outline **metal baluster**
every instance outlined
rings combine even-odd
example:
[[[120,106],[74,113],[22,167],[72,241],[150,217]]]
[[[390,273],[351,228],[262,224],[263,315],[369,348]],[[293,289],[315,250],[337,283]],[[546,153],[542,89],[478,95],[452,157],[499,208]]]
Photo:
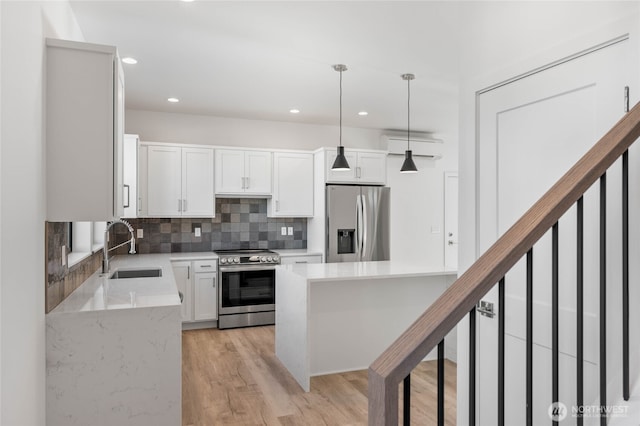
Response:
[[[600,177],[600,241],[599,248],[600,264],[599,279],[600,287],[599,291],[600,295],[600,304],[599,308],[600,322],[600,380],[600,401],[601,409],[604,410],[606,403],[606,309],[606,173]],[[602,410],[600,420],[601,426],[606,426],[607,420],[606,415],[602,415]]]
[[[526,345],[526,426],[533,426],[533,418],[532,414],[533,408],[532,404],[533,396],[533,376],[532,372],[533,366],[533,247],[527,252],[526,259],[526,319],[526,334],[527,338]]]
[[[437,349],[438,351],[438,359],[437,363],[438,375],[438,419],[438,426],[445,426],[445,413],[444,409],[445,405],[445,378],[444,363],[445,355],[444,351],[445,345],[444,346],[445,341],[444,339],[439,342]]]
[[[577,357],[576,361],[577,393],[576,403],[578,408],[583,406],[584,385],[583,374],[583,364],[584,358],[583,354],[584,342],[583,304],[584,262],[584,249],[583,228],[584,230],[583,220],[584,216],[583,211],[583,197],[579,197],[577,204],[577,280],[576,286],[577,288],[577,305],[576,309],[577,321]],[[577,426],[583,426],[583,417],[579,413],[576,422]]]
[[[505,412],[504,407],[505,393],[504,395],[505,383],[505,322],[506,316],[505,293],[505,278],[503,277],[499,282],[499,312],[498,357],[498,426],[504,426],[504,418]]]
[[[622,157],[622,246],[623,267],[622,274],[623,316],[623,399],[628,402],[630,395],[629,372],[629,241],[628,237],[629,231],[629,208],[628,199],[629,195],[628,182],[628,151],[625,151]]]
[[[411,388],[410,381],[410,373],[405,378],[403,382],[403,426],[410,426],[410,392]]]
[[[552,226],[552,402],[557,404],[559,397],[559,335],[558,331],[559,321],[559,303],[558,299],[559,291],[558,285],[559,273],[558,259],[559,261],[558,244],[558,240],[559,226],[557,222]],[[552,424],[557,426],[560,423],[556,420],[552,420]]]
[[[475,426],[476,418],[476,398],[475,394],[476,386],[476,308],[474,307],[469,314],[469,411],[469,417],[468,422],[469,426]]]

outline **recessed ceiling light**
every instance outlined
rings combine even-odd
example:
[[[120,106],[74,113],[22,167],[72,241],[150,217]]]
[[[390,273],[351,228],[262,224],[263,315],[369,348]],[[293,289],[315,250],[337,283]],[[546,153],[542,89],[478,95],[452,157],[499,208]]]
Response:
[[[358,115],[361,116],[367,116],[368,114],[368,112],[366,111],[362,111],[358,112]]]
[[[291,109],[288,111],[292,114],[296,114],[300,113],[300,110],[296,109]]]
[[[134,58],[130,57],[121,58],[123,63],[132,65],[137,64],[138,61]]]
[[[175,103],[179,102],[179,99],[174,97],[171,97],[167,99],[168,102]]]

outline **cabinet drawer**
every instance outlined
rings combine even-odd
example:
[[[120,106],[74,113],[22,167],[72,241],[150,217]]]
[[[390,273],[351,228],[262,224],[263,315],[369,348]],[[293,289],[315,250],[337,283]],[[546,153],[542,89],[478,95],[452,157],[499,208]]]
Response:
[[[193,263],[194,273],[209,272],[216,271],[217,269],[217,260],[213,259],[211,260],[206,260],[194,261]]]
[[[281,264],[296,264],[317,263],[322,263],[322,255],[310,255],[308,256],[289,256],[281,257]]]

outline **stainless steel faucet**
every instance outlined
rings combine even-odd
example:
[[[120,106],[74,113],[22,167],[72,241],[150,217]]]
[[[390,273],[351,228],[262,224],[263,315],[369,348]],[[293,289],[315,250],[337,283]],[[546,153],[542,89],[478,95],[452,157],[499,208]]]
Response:
[[[129,254],[136,254],[134,232],[133,228],[126,220],[120,219],[109,223],[108,224],[105,229],[104,235],[103,256],[102,269],[102,273],[109,273],[109,263],[108,252],[118,248],[130,242],[130,247]],[[131,235],[131,239],[112,248],[108,250],[108,233],[111,228],[118,223],[125,225],[128,229]]]

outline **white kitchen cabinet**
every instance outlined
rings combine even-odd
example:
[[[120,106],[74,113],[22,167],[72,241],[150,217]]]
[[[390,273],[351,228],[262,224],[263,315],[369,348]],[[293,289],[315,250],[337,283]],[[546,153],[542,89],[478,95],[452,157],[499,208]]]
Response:
[[[46,39],[46,192],[47,208],[46,217],[48,221],[102,221],[111,220],[123,216],[123,163],[124,113],[124,78],[116,47],[51,39]]]
[[[373,184],[382,185],[386,184],[386,165],[387,153],[378,151],[354,150],[345,150],[345,156],[350,166],[350,170],[346,171],[335,171],[331,169],[337,154],[334,149],[326,152],[325,160],[326,174],[326,183],[342,183]]]
[[[172,268],[178,291],[182,293],[183,299],[181,307],[182,322],[188,322],[193,320],[193,296],[191,276],[191,262],[185,261],[181,261],[179,262],[172,262]]]
[[[123,206],[124,210],[123,217],[128,218],[135,218],[138,214],[137,176],[138,164],[138,145],[139,139],[138,135],[130,135],[128,134],[124,136],[123,161]]]
[[[217,274],[215,271],[211,272],[197,272],[197,266],[194,266],[194,297],[194,321],[213,320],[217,320]],[[196,265],[197,261],[193,263]]]
[[[214,217],[214,207],[215,203],[213,187],[213,148],[184,147],[166,144],[145,144],[146,150],[140,152],[146,154],[145,164],[140,163],[141,172],[146,168],[146,190],[141,197],[147,199],[141,202],[147,216],[158,217]]]
[[[318,263],[322,263],[322,255],[317,255],[295,256],[291,256],[281,255],[280,260],[281,264],[303,264]]]
[[[272,153],[264,151],[217,149],[215,156],[215,180],[216,194],[233,195],[271,195],[272,188],[271,184],[272,174]]]
[[[268,200],[268,209],[270,217],[313,217],[314,209],[313,185],[314,181],[313,154],[294,152],[274,152],[273,157],[273,193],[272,198]]]

